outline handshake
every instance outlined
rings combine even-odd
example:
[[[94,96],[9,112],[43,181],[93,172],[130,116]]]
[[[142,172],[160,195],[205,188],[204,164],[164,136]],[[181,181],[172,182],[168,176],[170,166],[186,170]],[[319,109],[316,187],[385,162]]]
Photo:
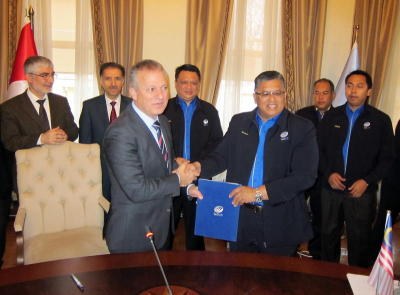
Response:
[[[183,187],[187,186],[197,179],[199,176],[201,172],[201,165],[199,162],[195,162],[191,163],[187,160],[182,158],[176,158],[176,162],[178,163],[179,167],[172,172],[177,174],[179,178],[179,183],[181,187]]]

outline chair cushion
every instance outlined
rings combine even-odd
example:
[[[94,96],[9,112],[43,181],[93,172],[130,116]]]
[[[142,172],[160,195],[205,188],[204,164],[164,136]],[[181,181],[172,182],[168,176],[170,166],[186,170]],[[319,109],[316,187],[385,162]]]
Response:
[[[102,237],[102,227],[83,227],[81,228],[54,233],[40,234],[24,241],[24,263],[29,264],[62,259],[77,257],[91,256],[96,255],[109,254],[109,252],[105,241]]]

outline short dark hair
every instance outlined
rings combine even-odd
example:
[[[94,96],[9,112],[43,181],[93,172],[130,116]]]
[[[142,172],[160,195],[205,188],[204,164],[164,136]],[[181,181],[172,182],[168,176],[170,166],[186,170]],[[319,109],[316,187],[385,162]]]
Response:
[[[277,79],[281,81],[284,88],[285,88],[285,80],[282,74],[276,71],[264,71],[257,76],[254,81],[255,83],[255,88],[256,90],[260,82],[265,81],[273,80]]]
[[[121,65],[117,63],[113,62],[106,62],[108,63],[103,63],[100,67],[100,76],[102,76],[103,72],[108,68],[116,68],[120,70],[122,74],[123,77],[125,77],[125,68]]]
[[[355,70],[348,74],[345,79],[345,81],[346,85],[348,80],[351,76],[356,75],[360,75],[364,76],[369,90],[370,89],[371,89],[373,85],[371,76],[370,75],[368,72],[361,70]]]
[[[175,80],[177,80],[179,76],[180,72],[185,71],[193,72],[197,74],[199,79],[200,80],[201,80],[201,76],[199,68],[197,66],[190,64],[184,64],[176,68],[175,73]]]
[[[314,89],[316,85],[321,82],[325,82],[329,84],[330,88],[330,89],[332,93],[335,92],[335,88],[333,83],[330,79],[324,78],[322,78],[317,80],[313,83],[313,87]]]
[[[24,63],[24,72],[27,74],[32,73],[36,71],[38,66],[40,65],[45,66],[47,66],[51,68],[54,68],[52,61],[46,57],[42,56],[31,56],[26,59]]]
[[[137,89],[136,88],[138,87],[137,80],[137,75],[139,71],[144,70],[153,70],[151,71],[159,70],[164,73],[165,77],[167,78],[168,76],[165,70],[162,65],[158,62],[154,60],[148,59],[139,62],[132,66],[129,73],[129,87]]]

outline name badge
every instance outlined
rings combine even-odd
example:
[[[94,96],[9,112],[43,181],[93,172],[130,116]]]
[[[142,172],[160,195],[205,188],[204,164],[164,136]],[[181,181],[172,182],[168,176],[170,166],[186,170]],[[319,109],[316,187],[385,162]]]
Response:
[[[281,141],[285,141],[289,139],[288,134],[289,134],[288,131],[283,131],[280,135],[280,137]]]

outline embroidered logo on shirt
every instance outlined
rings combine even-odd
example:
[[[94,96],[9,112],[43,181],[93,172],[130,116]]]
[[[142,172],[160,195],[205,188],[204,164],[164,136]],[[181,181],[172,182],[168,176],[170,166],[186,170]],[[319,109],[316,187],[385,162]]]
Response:
[[[368,122],[364,122],[363,124],[363,128],[365,129],[369,129],[371,127],[371,123],[367,121]]]
[[[203,122],[203,126],[208,126],[208,119],[204,119]]]
[[[224,209],[223,206],[217,205],[219,206],[215,206],[214,209],[214,216],[223,216],[223,214],[222,214]]]
[[[289,132],[288,134],[288,131],[283,131],[280,135],[281,141],[285,141],[289,139],[288,136]]]

